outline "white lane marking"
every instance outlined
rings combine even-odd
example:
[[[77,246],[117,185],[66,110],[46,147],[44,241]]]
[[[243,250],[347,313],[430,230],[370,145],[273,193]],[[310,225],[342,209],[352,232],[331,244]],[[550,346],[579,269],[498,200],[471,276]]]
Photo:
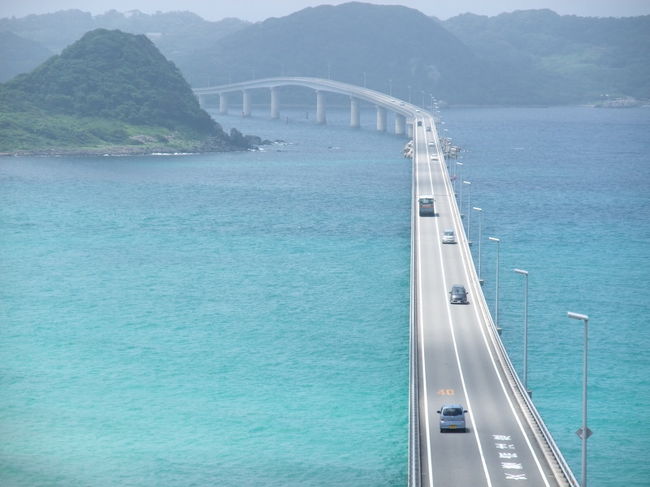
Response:
[[[484,324],[479,315],[478,305],[475,303],[473,307],[476,319],[479,324],[480,331],[492,364],[495,371],[505,397],[509,405],[511,411],[522,434],[540,473],[545,485],[551,487],[544,473],[539,459],[521,422],[509,395],[498,368],[490,346],[485,333]],[[468,247],[462,246],[461,252],[464,263],[463,269],[467,282],[471,284],[475,293],[477,292],[474,280],[470,279],[468,271],[468,263],[473,263],[473,259],[469,259],[468,252]],[[445,179],[445,185],[449,192],[449,184]],[[441,159],[438,164],[442,165]],[[482,289],[477,291],[482,293]],[[455,213],[453,218],[456,219]]]
[[[417,256],[418,270],[418,309],[420,340],[421,359],[424,390],[425,421],[426,435],[428,448],[427,449],[427,460],[429,476],[429,483],[430,487],[434,487],[433,479],[431,441],[428,396],[427,391],[428,389],[426,371],[426,357],[424,351],[424,346],[421,341],[424,336],[422,313],[422,272],[420,255]],[[415,196],[417,201],[419,190],[419,173],[417,153],[414,153],[414,159],[413,170],[415,171],[416,187]],[[417,229],[418,253],[420,253],[420,244],[421,240],[420,231],[420,224],[416,221]],[[418,213],[414,218],[419,218],[419,203],[414,203],[413,206]],[[417,148],[415,140],[417,136],[417,129],[413,134],[414,140],[414,147]]]
[[[445,294],[445,300],[448,319],[456,360],[465,397],[467,402],[467,406],[474,425],[473,431],[475,439],[479,452],[487,485],[491,487],[492,485],[485,457],[479,437],[479,429],[475,418],[472,412],[472,408],[470,399],[466,385],[462,366],[460,358],[451,315],[451,306]],[[437,238],[438,252],[443,280],[445,284],[447,281],[444,263],[442,256],[441,240]],[[426,160],[429,176],[429,181],[431,190],[431,194],[434,194],[433,189],[433,179],[429,154],[428,145],[425,146],[426,154]],[[440,235],[440,231],[438,219],[436,217],[435,224],[437,237]],[[443,284],[443,292],[447,291]]]

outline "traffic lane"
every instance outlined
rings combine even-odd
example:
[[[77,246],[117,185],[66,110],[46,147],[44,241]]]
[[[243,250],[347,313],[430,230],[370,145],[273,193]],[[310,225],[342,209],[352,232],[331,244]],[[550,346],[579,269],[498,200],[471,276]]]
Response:
[[[434,485],[486,485],[487,481],[483,468],[483,462],[472,425],[471,416],[467,418],[469,433],[440,433],[438,410],[445,404],[467,404],[453,341],[448,300],[448,292],[445,285],[441,243],[439,238],[440,228],[438,217],[420,217],[420,250],[422,266],[428,270],[423,276],[422,292],[425,303],[423,307],[423,319],[426,326],[423,341],[427,355],[427,383],[426,395],[430,398],[428,416],[430,426],[431,450],[433,456],[431,460]],[[429,160],[425,158],[424,169],[418,173],[421,181],[428,181],[433,174]],[[419,187],[426,188],[426,183]]]
[[[548,485],[533,452],[531,452],[522,423],[517,421],[518,415],[512,410],[507,391],[503,388],[483,340],[472,308],[475,303],[459,307],[454,317],[455,325],[459,331],[457,338],[458,351],[461,358],[467,388],[473,407],[472,415],[480,433],[479,435],[490,475],[496,485],[504,485],[513,480],[526,480],[532,485]]]

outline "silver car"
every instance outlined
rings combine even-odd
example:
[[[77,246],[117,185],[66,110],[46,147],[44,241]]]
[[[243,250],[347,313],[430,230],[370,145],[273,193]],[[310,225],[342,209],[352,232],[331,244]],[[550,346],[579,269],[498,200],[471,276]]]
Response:
[[[464,432],[468,429],[466,427],[465,414],[467,412],[462,405],[454,404],[452,405],[445,405],[436,413],[440,414],[440,432],[449,431],[460,431]]]
[[[467,297],[468,293],[465,288],[465,287],[461,285],[456,284],[452,286],[450,293],[449,291],[450,297],[450,304],[468,304],[468,300]]]
[[[442,237],[442,243],[445,244],[454,244],[456,243],[456,239],[455,234],[453,230],[447,229],[448,230],[444,230]]]

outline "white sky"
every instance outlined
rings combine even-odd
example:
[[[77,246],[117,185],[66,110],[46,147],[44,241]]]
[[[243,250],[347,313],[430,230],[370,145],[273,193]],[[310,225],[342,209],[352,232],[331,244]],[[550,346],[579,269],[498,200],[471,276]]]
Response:
[[[13,16],[22,17],[31,14],[41,14],[66,9],[77,9],[97,14],[113,9],[123,12],[131,10],[139,10],[145,13],[185,10],[193,12],[208,20],[217,20],[227,17],[236,17],[244,20],[259,21],[267,18],[284,16],[308,6],[345,3],[344,0],[154,0],[0,0],[0,18]],[[369,3],[382,4],[398,4],[417,9],[426,14],[445,19],[461,13],[469,12],[492,16],[504,12],[527,9],[549,8],[562,15],[597,16],[613,16],[618,17],[644,15],[650,14],[650,0],[400,0],[391,1],[381,0],[365,0]]]

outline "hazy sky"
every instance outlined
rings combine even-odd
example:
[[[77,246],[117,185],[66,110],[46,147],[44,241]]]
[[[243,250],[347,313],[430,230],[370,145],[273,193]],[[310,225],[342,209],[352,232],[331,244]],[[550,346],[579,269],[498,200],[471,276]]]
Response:
[[[208,20],[218,20],[225,17],[235,17],[246,20],[255,21],[263,20],[269,17],[280,17],[309,6],[324,4],[341,4],[344,0],[156,0],[0,0],[0,17],[21,17],[34,13],[46,13],[64,9],[78,9],[98,14],[113,9],[120,11],[139,10],[146,13],[162,11],[189,10]],[[369,3],[384,4],[397,4],[415,8],[428,15],[432,15],[445,19],[460,13],[469,12],[490,16],[515,10],[549,8],[560,14],[573,14],[581,16],[633,16],[650,14],[650,0],[401,0],[390,1],[382,0],[365,0]]]

